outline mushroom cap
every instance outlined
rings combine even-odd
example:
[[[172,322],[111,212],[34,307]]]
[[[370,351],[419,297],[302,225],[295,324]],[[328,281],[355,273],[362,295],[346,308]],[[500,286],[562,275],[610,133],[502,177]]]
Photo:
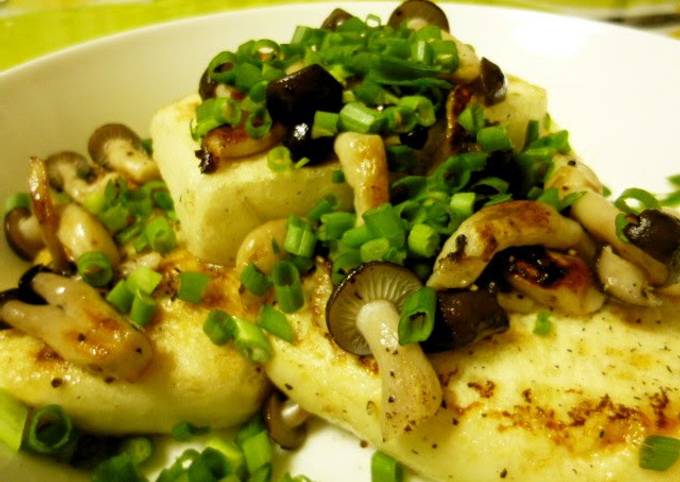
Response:
[[[387,24],[397,29],[404,21],[415,19],[422,19],[428,24],[435,25],[448,32],[450,29],[447,17],[443,10],[434,3],[428,0],[406,0],[392,12]]]
[[[43,246],[42,240],[34,240],[25,236],[21,229],[20,223],[30,217],[31,213],[29,209],[22,207],[16,207],[6,213],[4,217],[4,233],[8,244],[14,253],[22,259],[28,261],[32,261]]]
[[[99,164],[106,164],[107,159],[107,155],[105,147],[108,141],[115,139],[126,139],[137,149],[144,149],[140,138],[135,132],[125,125],[116,123],[112,123],[103,125],[96,129],[90,137],[88,144],[88,151],[93,161]]]
[[[334,290],[326,306],[326,319],[328,330],[336,343],[346,351],[358,355],[370,355],[371,351],[368,344],[357,327],[356,322],[359,312],[363,306],[373,301],[383,300],[391,302],[400,310],[406,296],[422,286],[420,279],[412,272],[406,268],[392,263],[384,262],[372,262],[363,264],[351,272]]]
[[[56,189],[63,190],[64,186],[64,180],[61,168],[66,165],[70,165],[78,177],[85,179],[93,172],[93,165],[82,155],[73,151],[61,151],[47,157],[45,161],[49,183]]]
[[[263,418],[268,431],[273,441],[277,443],[282,449],[291,450],[299,448],[305,440],[307,431],[304,423],[297,425],[292,425],[287,422],[283,413],[286,400],[284,395],[280,392],[275,390],[270,396],[263,407]]]
[[[334,31],[347,20],[353,18],[354,16],[341,8],[335,8],[324,21],[320,28]]]

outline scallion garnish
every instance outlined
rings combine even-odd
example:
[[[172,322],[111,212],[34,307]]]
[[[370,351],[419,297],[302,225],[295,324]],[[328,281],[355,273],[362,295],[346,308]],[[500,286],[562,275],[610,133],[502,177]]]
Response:
[[[140,291],[135,292],[129,316],[131,321],[138,326],[143,327],[150,323],[156,310],[156,302],[150,295],[145,292],[140,290]]]
[[[244,455],[239,446],[233,441],[225,439],[221,437],[216,437],[209,440],[206,445],[222,453],[225,459],[228,473],[236,477],[234,482],[238,482],[244,478],[246,474],[246,467]]]
[[[533,333],[540,336],[547,336],[551,332],[552,328],[552,324],[550,318],[551,315],[549,311],[540,311],[536,317],[535,324],[533,329]]]
[[[485,122],[483,108],[477,104],[470,104],[458,115],[457,122],[470,134],[476,136],[479,130],[485,126]]]
[[[258,296],[263,296],[272,285],[271,281],[254,263],[250,263],[242,270],[240,278],[241,284],[250,292]]]
[[[221,310],[213,310],[208,315],[203,325],[203,331],[215,345],[223,345],[232,339],[234,335],[233,330],[234,326],[230,321],[230,316]]]
[[[106,301],[112,305],[121,313],[127,313],[130,311],[134,298],[134,294],[128,287],[126,280],[120,280],[106,296]]]
[[[78,272],[85,282],[92,286],[100,288],[109,284],[114,276],[112,264],[108,258],[103,252],[97,251],[92,251],[83,254],[77,259],[76,264]]]
[[[383,121],[383,117],[381,113],[368,107],[364,104],[360,102],[350,102],[345,105],[340,112],[340,124],[343,130],[364,133],[374,133],[379,132],[382,127]]]
[[[264,330],[290,343],[293,343],[295,336],[294,332],[285,314],[269,305],[264,305],[260,313],[258,324]]]
[[[262,431],[243,440],[243,441],[241,446],[244,454],[247,467],[249,473],[253,474],[260,468],[272,462],[273,450],[272,444],[266,431]]]
[[[93,472],[91,482],[110,482],[114,481],[135,482],[147,482],[147,480],[140,472],[129,453],[124,452],[109,459],[98,465]]]
[[[268,339],[259,327],[252,323],[236,317],[232,316],[228,318],[227,323],[230,327],[229,331],[233,334],[235,347],[247,358],[256,363],[264,363],[268,361],[271,356],[271,346]]]
[[[3,390],[0,390],[0,441],[12,451],[17,452],[21,446],[24,430],[28,417],[28,409],[19,401],[15,399]]]
[[[154,452],[154,445],[151,438],[143,436],[136,436],[124,440],[120,448],[120,452],[128,454],[135,465],[139,465],[150,459]]]
[[[146,225],[144,231],[145,236],[152,249],[162,254],[165,254],[175,248],[177,244],[176,235],[166,218],[162,217],[156,217],[149,220]]]
[[[419,223],[414,225],[409,233],[407,241],[408,247],[411,252],[417,256],[428,258],[434,256],[439,245],[439,235],[436,230],[427,224]]]
[[[616,234],[618,239],[625,243],[629,243],[630,241],[625,234],[625,228],[630,224],[625,213],[618,213],[615,219],[615,228]]]
[[[310,226],[307,222],[296,216],[290,215],[288,219],[286,235],[284,243],[284,249],[289,253],[303,257],[311,257],[314,253],[317,239]]]
[[[405,242],[405,232],[404,227],[398,215],[391,204],[385,203],[378,207],[367,211],[362,215],[367,227],[372,234],[374,238],[382,237],[388,239],[391,245],[397,247],[403,246]]]
[[[215,128],[225,124],[233,126],[237,125],[241,120],[242,114],[240,105],[230,97],[218,97],[207,99],[199,105],[196,111],[196,120],[192,128],[192,134],[195,139],[203,137],[206,133]]]
[[[315,111],[314,121],[312,127],[312,138],[315,139],[322,137],[331,137],[336,135],[338,131],[339,118],[339,114],[331,112],[319,111]]]
[[[346,246],[353,248],[358,248],[365,243],[372,239],[372,235],[365,224],[352,228],[344,232],[342,236],[340,241]]]
[[[249,136],[255,139],[261,138],[268,133],[272,126],[273,121],[269,113],[265,107],[262,106],[249,113],[246,119],[245,125],[245,129]]]
[[[421,342],[427,340],[430,336],[434,327],[435,316],[437,305],[437,298],[436,293],[432,288],[426,287],[422,287],[407,296],[402,307],[398,329],[399,339],[399,343],[403,345]]]
[[[476,137],[479,144],[484,151],[489,152],[508,150],[512,149],[512,145],[505,126],[499,125],[497,126],[485,127],[479,130]]]
[[[661,205],[654,195],[643,189],[637,188],[628,188],[615,200],[614,205],[626,214],[638,214],[645,209],[658,209]],[[636,201],[638,207],[633,206],[628,202],[631,200]]]
[[[371,462],[371,482],[401,482],[403,479],[403,470],[400,464],[393,458],[379,451],[376,451],[373,456]]]
[[[291,262],[282,260],[275,265],[272,272],[272,279],[277,301],[280,309],[285,313],[293,313],[303,306],[304,302],[304,298],[298,270]]]
[[[211,430],[209,426],[198,426],[191,423],[187,421],[183,421],[174,425],[171,431],[171,433],[174,439],[180,441],[187,441],[196,436],[203,435],[209,433]]]
[[[342,212],[335,212],[331,213],[328,213],[321,216],[321,224],[318,231],[318,236],[320,240],[324,241],[339,240],[345,232],[354,226],[356,216],[354,213]]]
[[[197,304],[201,302],[212,277],[204,273],[186,271],[179,274],[179,287],[177,295],[179,299],[195,304]]]
[[[675,464],[680,456],[680,440],[670,437],[658,435],[653,435],[645,438],[640,449],[639,458],[639,466],[644,469],[659,471],[665,471]]]
[[[425,127],[432,126],[436,120],[434,108],[431,100],[423,96],[405,96],[400,99],[398,105],[407,108],[415,113],[419,124]]]
[[[373,261],[377,261],[384,260],[391,248],[390,242],[387,238],[381,237],[380,238],[372,239],[361,245],[360,250],[361,261],[365,263]]]
[[[344,172],[341,170],[334,170],[331,174],[331,182],[337,184],[344,183],[346,179],[345,178]]]
[[[279,173],[290,169],[293,163],[292,160],[290,150],[284,146],[277,146],[270,150],[267,156],[267,166],[273,171]]]
[[[28,193],[15,193],[6,199],[4,206],[4,213],[5,215],[11,211],[18,208],[30,210],[31,206],[31,199]]]
[[[66,448],[73,440],[75,434],[71,418],[67,415],[59,405],[47,405],[37,410],[32,414],[26,438],[26,447],[32,451],[41,454],[55,454]]]
[[[153,292],[160,283],[162,279],[162,275],[144,266],[140,266],[128,276],[127,282],[128,288],[132,293],[139,291],[149,294],[152,294]]]

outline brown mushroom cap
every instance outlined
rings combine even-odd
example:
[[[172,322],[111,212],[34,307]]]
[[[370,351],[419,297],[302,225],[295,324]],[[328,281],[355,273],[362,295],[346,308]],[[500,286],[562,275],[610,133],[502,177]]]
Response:
[[[340,26],[347,20],[354,18],[354,16],[341,8],[335,8],[322,23],[321,28],[334,31]]]
[[[73,151],[61,151],[47,157],[45,161],[49,183],[54,188],[60,190],[64,189],[63,169],[68,165],[79,178],[85,179],[93,173],[93,166],[85,157],[78,153]]]
[[[416,275],[406,268],[392,263],[384,262],[372,262],[361,265],[350,273],[334,290],[327,304],[326,311],[326,320],[329,332],[337,344],[346,351],[358,355],[370,355],[371,351],[368,344],[357,327],[356,322],[359,312],[363,306],[373,301],[384,300],[391,302],[400,310],[406,296],[421,287],[422,283]]]
[[[306,437],[306,430],[305,421],[309,418],[309,414],[296,404],[289,404],[284,395],[278,391],[274,391],[268,399],[263,408],[263,418],[272,440],[284,449],[291,450],[299,448],[303,443]]]
[[[657,209],[647,209],[642,212],[634,223],[628,224],[624,230],[625,236],[636,246],[657,260],[667,265],[674,263],[680,263],[680,219]]]
[[[450,31],[449,23],[446,15],[441,8],[431,1],[425,0],[407,0],[394,10],[387,23],[392,27],[397,28],[404,22],[413,19],[423,19],[427,24],[435,25],[446,31]]]
[[[21,207],[16,207],[4,215],[4,232],[8,244],[14,253],[22,259],[29,261],[33,260],[44,245],[42,238],[29,236],[22,228],[21,224],[26,221],[31,217],[31,213],[29,209]]]
[[[91,136],[88,143],[88,151],[93,161],[104,166],[107,162],[106,144],[111,140],[116,139],[121,139],[128,140],[135,149],[144,149],[141,138],[133,131],[128,127],[122,124],[114,123],[106,124],[97,128]]]
[[[498,65],[483,57],[480,64],[480,86],[486,105],[492,105],[500,102],[505,99],[507,92],[507,86],[506,77]]]

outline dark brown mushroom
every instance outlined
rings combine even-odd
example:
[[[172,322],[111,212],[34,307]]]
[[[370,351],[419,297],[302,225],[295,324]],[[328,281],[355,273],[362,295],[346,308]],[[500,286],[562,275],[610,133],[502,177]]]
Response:
[[[85,157],[78,153],[73,151],[62,151],[51,155],[45,160],[49,182],[51,186],[60,191],[65,191],[70,194],[67,184],[74,179],[79,179],[88,180],[94,172],[94,167]]]
[[[427,0],[406,0],[392,12],[387,24],[394,28],[399,28],[405,22],[416,19],[420,19],[428,24],[435,25],[448,32],[450,29],[447,17],[443,10],[434,3]]]
[[[657,209],[646,209],[634,221],[626,226],[624,233],[630,242],[657,260],[667,265],[675,265],[675,269],[670,269],[677,272],[680,268],[680,219]]]
[[[263,417],[269,433],[273,441],[286,450],[293,450],[298,448],[304,443],[307,433],[305,424],[311,415],[297,404],[278,391],[274,391],[267,400],[263,408]]]
[[[93,160],[98,164],[105,166],[122,174],[138,183],[142,183],[159,177],[158,167],[148,154],[143,145],[141,138],[128,127],[122,124],[113,123],[100,126],[91,136],[88,143],[88,151]]]
[[[321,137],[316,139],[312,137],[312,124],[307,122],[303,122],[288,129],[286,134],[283,140],[283,144],[290,150],[292,158],[296,160],[306,157],[310,159],[310,164],[322,162],[328,159],[332,153],[334,137]]]
[[[39,252],[45,246],[40,231],[40,227],[36,218],[32,216],[29,209],[22,207],[16,207],[6,213],[4,217],[4,232],[8,244],[14,253],[22,259],[29,261],[33,260]]]
[[[323,29],[335,31],[339,27],[346,21],[354,17],[353,15],[344,10],[340,8],[335,8],[324,21],[321,26],[322,30]]]
[[[507,315],[498,303],[494,295],[485,290],[470,291],[466,290],[446,290],[437,293],[438,301],[438,314],[432,335],[423,345],[426,351],[434,352],[454,350],[471,344],[490,335],[506,331],[509,327],[509,320]]]
[[[312,124],[315,112],[319,110],[333,112],[338,112],[342,107],[342,98],[343,86],[326,70],[318,64],[314,64],[297,71],[290,75],[269,83],[266,92],[266,102],[267,108],[272,118],[288,127],[302,123]]]
[[[491,105],[501,102],[505,99],[507,92],[507,84],[505,76],[499,66],[487,59],[483,57],[480,64],[481,71],[479,79],[479,85],[486,104]]]
[[[202,100],[214,97],[218,83],[210,78],[208,68],[203,73],[199,81],[198,92]]]

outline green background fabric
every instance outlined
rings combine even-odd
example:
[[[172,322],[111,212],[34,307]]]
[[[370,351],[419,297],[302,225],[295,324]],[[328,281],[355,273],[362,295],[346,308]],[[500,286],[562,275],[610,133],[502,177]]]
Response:
[[[46,53],[93,38],[154,23],[185,17],[228,10],[289,3],[289,0],[137,0],[0,0],[0,70],[4,69]],[[601,18],[605,16],[616,15],[629,9],[650,8],[652,12],[656,8],[665,13],[671,11],[680,12],[680,1],[647,0],[473,0],[473,3],[504,5],[554,11],[562,11]],[[668,32],[680,34],[680,28]],[[341,5],[344,1],[338,0],[336,4]]]

